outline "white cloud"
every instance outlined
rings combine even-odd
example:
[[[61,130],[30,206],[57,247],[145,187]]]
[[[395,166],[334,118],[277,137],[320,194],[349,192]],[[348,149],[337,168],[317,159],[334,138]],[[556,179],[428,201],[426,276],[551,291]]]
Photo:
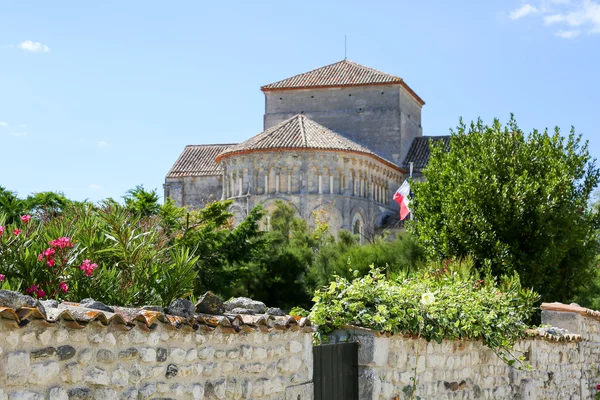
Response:
[[[26,132],[12,132],[11,134],[16,137],[24,137],[28,135]]]
[[[108,145],[107,141],[101,140],[96,143],[97,147],[107,147]]]
[[[50,48],[46,45],[43,44],[39,42],[34,42],[30,40],[25,40],[19,44],[19,47],[24,50],[32,52],[42,53],[49,52]]]
[[[0,121],[0,127],[4,128],[8,128],[9,125],[7,125],[9,124],[3,121]]]
[[[89,185],[89,188],[93,190],[97,190],[96,191],[103,189],[101,188],[103,187],[97,184],[93,184]]]
[[[509,14],[511,19],[518,19],[526,15],[534,13],[540,13],[545,24],[549,26],[556,26],[560,28],[554,35],[563,38],[573,38],[580,35],[583,32],[590,34],[600,33],[600,0],[538,0],[538,5],[533,5],[527,4]],[[567,29],[560,29],[561,26]]]
[[[574,38],[580,35],[581,32],[578,30],[569,30],[565,31],[560,31],[556,33],[556,36],[559,37],[567,39]]]
[[[530,4],[525,4],[519,8],[514,10],[510,13],[509,17],[514,20],[522,18],[528,15],[535,14],[539,13],[540,11],[538,8]]]

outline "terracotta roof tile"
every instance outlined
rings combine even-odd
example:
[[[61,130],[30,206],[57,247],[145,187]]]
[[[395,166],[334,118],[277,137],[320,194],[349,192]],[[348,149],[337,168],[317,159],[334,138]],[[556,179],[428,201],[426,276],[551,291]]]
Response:
[[[345,59],[341,61],[278,81],[261,87],[262,91],[310,88],[337,87],[391,84],[401,84],[422,106],[425,102],[406,84],[402,78],[350,61]]]
[[[115,313],[86,308],[75,303],[61,303],[58,308],[45,307],[46,317],[39,309],[30,307],[23,307],[17,310],[6,307],[0,307],[0,319],[8,320],[14,322],[15,327],[24,326],[31,322],[51,324],[61,324],[73,329],[82,329],[91,323],[96,322],[104,326],[116,326],[128,330],[136,327],[143,330],[147,330],[157,323],[165,324],[177,329],[187,328],[197,330],[211,331],[218,328],[227,333],[239,333],[259,331],[268,332],[274,330],[313,330],[311,322],[306,318],[297,318],[290,316],[252,315],[246,315],[228,314],[221,316],[202,314],[197,314],[192,318],[188,319],[159,312],[133,308],[115,307]]]
[[[359,64],[348,60],[343,60],[338,62],[276,82],[262,86],[261,90],[299,88],[337,86],[350,86],[370,84],[402,83],[402,78],[385,73]]]
[[[204,176],[219,175],[221,172],[220,167],[215,161],[217,155],[234,144],[210,144],[206,145],[188,145],[181,154],[167,175],[167,178],[171,178],[189,176]]]
[[[414,169],[422,169],[427,165],[430,155],[430,141],[437,142],[442,141],[445,150],[449,150],[450,136],[423,136],[414,138],[412,142],[403,164],[407,168],[412,161]]]
[[[300,149],[346,151],[365,154],[378,159],[397,168],[399,168],[396,164],[379,156],[375,153],[351,140],[340,135],[301,114],[298,114],[293,117],[278,124],[251,138],[237,145],[229,147],[217,156],[217,160],[230,156],[234,154],[254,151],[277,150],[289,150]]]

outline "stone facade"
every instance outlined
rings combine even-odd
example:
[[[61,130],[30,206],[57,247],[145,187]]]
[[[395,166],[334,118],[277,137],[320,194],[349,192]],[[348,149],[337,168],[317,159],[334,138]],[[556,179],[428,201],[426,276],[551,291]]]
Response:
[[[272,151],[233,155],[222,161],[224,188],[223,199],[234,199],[232,210],[237,220],[242,220],[253,207],[260,204],[269,210],[277,198],[289,202],[297,209],[297,215],[314,224],[315,212],[323,211],[322,215],[328,219],[330,227],[334,232],[340,229],[352,230],[355,234],[362,234],[365,224],[378,224],[386,216],[395,216],[398,212],[398,205],[392,199],[393,194],[402,181],[404,175],[397,170],[368,156],[356,154],[312,150],[314,151]]]
[[[183,328],[176,329],[167,324],[158,323],[146,328],[143,324],[130,330],[116,323],[105,326],[98,321],[91,322],[81,330],[67,327],[68,321],[58,324],[34,321],[21,328],[11,320],[0,318],[0,400],[135,399],[263,399],[312,400],[312,350],[311,333],[304,330],[278,330],[243,333],[225,333],[217,329],[211,332]]]
[[[302,113],[311,119],[371,150],[398,165],[402,164],[414,138],[422,136],[421,115],[421,106],[401,85],[383,85],[306,89],[265,91],[266,103],[263,128],[267,129],[297,114]]]

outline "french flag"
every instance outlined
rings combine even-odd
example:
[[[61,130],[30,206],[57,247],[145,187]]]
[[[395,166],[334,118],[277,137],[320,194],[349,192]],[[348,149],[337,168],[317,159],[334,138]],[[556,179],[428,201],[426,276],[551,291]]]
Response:
[[[409,199],[410,189],[410,185],[407,179],[400,187],[395,193],[392,199],[397,202],[400,206],[400,219],[403,220],[409,215],[410,211],[408,206],[410,201]]]

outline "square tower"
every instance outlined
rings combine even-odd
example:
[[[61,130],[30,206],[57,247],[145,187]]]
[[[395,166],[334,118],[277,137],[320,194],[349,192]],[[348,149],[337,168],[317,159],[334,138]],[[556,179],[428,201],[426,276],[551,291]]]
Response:
[[[425,103],[401,78],[346,60],[342,61],[304,73],[261,87],[266,99],[264,121],[265,130],[297,114],[303,114],[322,125],[356,142],[397,165],[402,165],[414,138],[422,136],[421,117],[421,108]]]

